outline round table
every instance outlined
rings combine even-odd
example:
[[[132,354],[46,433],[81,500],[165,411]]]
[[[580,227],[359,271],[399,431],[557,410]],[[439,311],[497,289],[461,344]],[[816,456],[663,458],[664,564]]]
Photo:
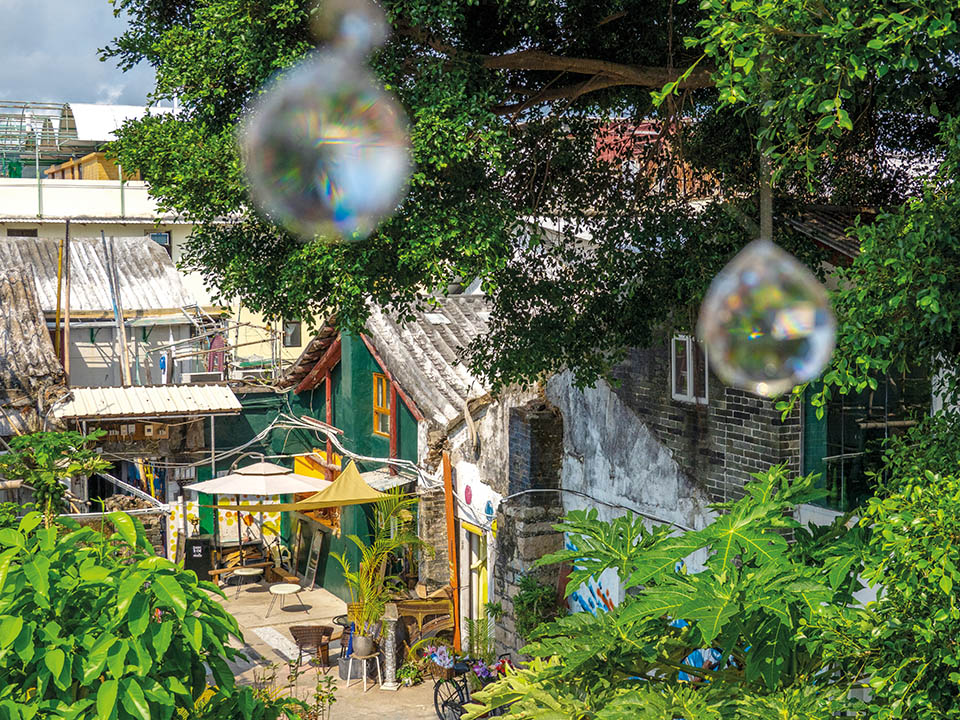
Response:
[[[299,594],[303,590],[299,584],[287,583],[277,583],[270,586],[269,591],[273,597],[270,605],[265,615],[265,619],[269,615],[279,597],[281,600],[281,611],[284,607],[284,600],[286,596],[293,594],[297,595],[298,601],[303,604]]]
[[[244,567],[239,567],[234,570],[233,574],[239,578],[235,595],[238,596],[242,585],[245,578],[259,578],[263,576],[264,570],[263,568]]]

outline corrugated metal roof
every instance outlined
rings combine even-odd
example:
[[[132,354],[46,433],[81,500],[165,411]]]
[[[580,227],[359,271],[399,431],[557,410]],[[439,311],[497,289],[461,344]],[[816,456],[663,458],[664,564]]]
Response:
[[[71,388],[72,398],[66,401],[54,411],[57,417],[65,419],[110,419],[176,417],[215,414],[235,414],[241,412],[241,404],[232,390],[225,385],[159,385],[153,386],[83,388]]]
[[[116,265],[122,305],[125,313],[178,309],[198,302],[184,285],[182,278],[166,251],[151,239],[142,236],[99,239],[81,238],[71,239],[71,312],[100,312],[112,315],[113,302],[111,295],[107,261],[108,249]],[[56,310],[58,257],[60,240],[49,238],[0,238],[0,267],[33,278],[37,296],[44,313],[52,313]]]
[[[147,115],[160,115],[172,112],[172,108],[164,107],[151,107],[127,105],[107,105],[84,103],[66,103],[60,119],[60,132],[67,135],[62,144],[69,144],[73,141],[100,143],[116,140],[115,132],[126,120],[139,119]]]
[[[858,241],[849,235],[847,230],[853,226],[859,217],[862,224],[872,223],[876,218],[877,210],[870,208],[857,208],[842,206],[823,206],[809,205],[802,208],[794,215],[786,215],[780,219],[797,231],[821,245],[850,259],[857,257],[860,251]]]

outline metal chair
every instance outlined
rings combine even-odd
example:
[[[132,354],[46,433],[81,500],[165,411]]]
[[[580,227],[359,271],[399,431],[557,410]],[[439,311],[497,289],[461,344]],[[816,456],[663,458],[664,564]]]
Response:
[[[334,628],[326,625],[299,625],[288,628],[299,650],[297,662],[299,667],[304,654],[315,654],[322,664],[326,673],[329,666],[329,644]]]

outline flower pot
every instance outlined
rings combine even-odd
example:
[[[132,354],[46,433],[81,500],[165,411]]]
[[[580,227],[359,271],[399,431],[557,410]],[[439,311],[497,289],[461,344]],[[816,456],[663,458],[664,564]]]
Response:
[[[373,652],[373,641],[371,637],[356,635],[353,639],[353,650],[354,654],[362,656],[369,655]]]

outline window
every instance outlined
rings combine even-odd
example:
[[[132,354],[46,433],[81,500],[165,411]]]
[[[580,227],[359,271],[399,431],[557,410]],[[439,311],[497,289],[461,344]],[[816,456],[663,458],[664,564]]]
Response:
[[[904,432],[930,411],[932,389],[930,380],[919,372],[909,370],[878,379],[877,388],[843,394],[834,393],[827,403],[822,418],[818,418],[811,400],[819,391],[819,385],[808,387],[804,394],[802,448],[802,473],[819,473],[818,485],[826,491],[826,496],[814,502],[819,505],[844,512],[859,505],[874,492],[876,483],[883,473],[882,451],[885,441]]]
[[[671,340],[672,397],[676,400],[692,403],[706,404],[708,400],[708,361],[705,351],[695,339],[686,335],[677,335]]]
[[[31,229],[23,228],[7,228],[7,237],[30,237],[34,238],[38,237],[38,230],[35,228]]]
[[[153,241],[165,248],[169,255],[172,251],[172,249],[169,232],[151,232],[146,235]]]
[[[388,390],[388,384],[386,376],[378,373],[373,373],[373,430],[374,434],[388,437],[390,433],[390,414]]]
[[[301,344],[301,327],[302,323],[299,321],[289,321],[283,323],[283,347],[299,347]]]

